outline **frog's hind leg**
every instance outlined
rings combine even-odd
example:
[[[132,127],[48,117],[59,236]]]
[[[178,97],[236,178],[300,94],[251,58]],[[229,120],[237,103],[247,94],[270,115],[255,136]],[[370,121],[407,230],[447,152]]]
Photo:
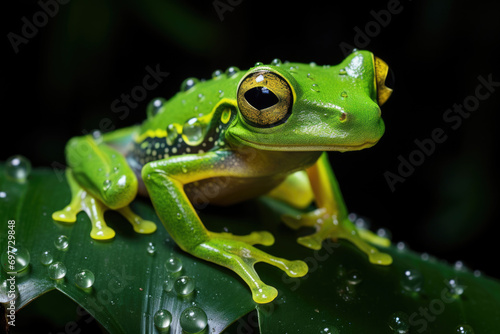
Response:
[[[132,225],[135,231],[139,233],[153,233],[156,229],[156,225],[152,222],[144,220],[132,212],[128,206],[137,194],[138,182],[136,176],[126,162],[125,157],[116,150],[103,143],[96,142],[92,136],[84,136],[71,139],[66,148],[66,153],[69,166],[66,175],[72,194],[72,201],[63,210],[55,212],[52,217],[55,221],[72,222],[76,221],[77,212],[85,211],[91,220],[92,226],[91,237],[99,240],[112,239],[116,233],[105,224],[104,212],[109,209],[116,210],[126,218]]]

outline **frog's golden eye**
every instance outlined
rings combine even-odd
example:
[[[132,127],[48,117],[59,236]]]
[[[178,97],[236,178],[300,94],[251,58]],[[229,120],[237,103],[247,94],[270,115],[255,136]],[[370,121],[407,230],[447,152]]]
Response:
[[[376,56],[374,60],[375,62],[375,71],[377,90],[377,101],[380,106],[386,102],[392,93],[393,90],[389,87],[386,86],[386,82],[387,76],[389,69],[388,65],[381,59]]]
[[[259,127],[273,127],[286,121],[291,113],[293,101],[292,92],[290,87],[286,80],[278,74],[266,70],[262,70],[249,74],[240,84],[237,95],[238,106],[242,115],[249,124]]]

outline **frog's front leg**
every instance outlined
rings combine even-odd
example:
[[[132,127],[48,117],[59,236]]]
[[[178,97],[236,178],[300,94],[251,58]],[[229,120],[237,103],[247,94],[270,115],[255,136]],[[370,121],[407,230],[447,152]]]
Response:
[[[382,265],[388,265],[392,263],[392,259],[390,255],[378,251],[375,247],[371,246],[368,242],[381,246],[389,246],[390,240],[378,236],[367,230],[361,229],[357,229],[354,225],[348,218],[348,213],[341,194],[339,187],[329,163],[326,153],[324,153],[312,167],[306,169],[318,209],[306,214],[296,216],[286,215],[282,218],[288,226],[295,229],[303,226],[316,227],[316,233],[298,239],[299,243],[312,249],[320,249],[322,245],[322,241],[328,238],[335,240],[340,238],[345,239],[353,243],[362,251],[368,255],[370,262]]]
[[[92,224],[91,237],[98,240],[112,239],[115,235],[114,230],[106,225],[104,217],[104,212],[109,209],[116,210],[130,222],[136,232],[145,234],[154,232],[157,226],[152,222],[144,220],[131,211],[128,205],[135,197],[137,193],[137,179],[123,157],[119,152],[103,143],[99,143],[91,136],[75,137],[69,142],[66,148],[67,160],[70,168],[66,169],[66,177],[71,190],[72,198],[70,204],[63,209],[52,214],[53,220],[71,223],[75,222],[77,214],[81,211],[85,211],[89,217]]]
[[[265,262],[273,265],[285,271],[289,276],[300,277],[307,273],[307,265],[302,261],[290,261],[270,255],[252,246],[256,244],[269,245],[273,244],[275,238],[268,232],[254,232],[246,236],[236,236],[229,233],[214,233],[207,230],[204,226],[184,191],[184,185],[204,179],[222,177],[255,177],[256,170],[245,168],[244,158],[234,151],[218,151],[194,155],[183,155],[148,163],[142,170],[142,176],[156,211],[166,229],[179,246],[185,251],[195,256],[229,268],[238,274],[250,287],[254,301],[258,303],[266,303],[272,301],[277,295],[276,289],[263,283],[254,269],[254,264],[258,262]]]

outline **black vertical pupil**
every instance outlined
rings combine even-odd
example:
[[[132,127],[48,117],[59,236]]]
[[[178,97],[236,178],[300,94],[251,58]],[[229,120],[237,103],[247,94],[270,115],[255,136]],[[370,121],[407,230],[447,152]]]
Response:
[[[256,109],[261,110],[272,106],[279,102],[278,97],[266,87],[255,87],[245,92],[244,96],[248,103]]]

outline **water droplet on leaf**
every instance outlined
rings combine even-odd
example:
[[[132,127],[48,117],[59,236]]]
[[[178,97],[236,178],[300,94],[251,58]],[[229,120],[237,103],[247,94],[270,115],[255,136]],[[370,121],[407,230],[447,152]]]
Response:
[[[75,282],[77,286],[83,289],[87,289],[93,286],[95,279],[94,273],[86,269],[79,272],[75,275]]]
[[[59,250],[60,250],[64,251],[68,249],[69,245],[69,241],[68,237],[64,235],[59,235],[54,242],[55,247]]]
[[[55,280],[61,279],[65,277],[67,271],[66,267],[63,263],[59,262],[55,262],[48,267],[48,271],[49,277]]]
[[[207,325],[208,321],[206,313],[201,308],[197,307],[189,307],[183,311],[180,317],[180,324],[183,330],[189,333],[197,333],[203,330]]]
[[[12,180],[16,181],[20,183],[24,183],[28,177],[31,171],[31,164],[28,159],[21,155],[16,155],[7,159],[4,171],[7,177]]]
[[[172,316],[170,312],[168,310],[164,309],[160,309],[155,313],[154,318],[154,323],[155,327],[162,331],[170,329],[170,328],[172,321]]]
[[[175,290],[179,296],[186,296],[193,292],[195,285],[194,279],[188,276],[181,276],[175,281],[174,286]]]

